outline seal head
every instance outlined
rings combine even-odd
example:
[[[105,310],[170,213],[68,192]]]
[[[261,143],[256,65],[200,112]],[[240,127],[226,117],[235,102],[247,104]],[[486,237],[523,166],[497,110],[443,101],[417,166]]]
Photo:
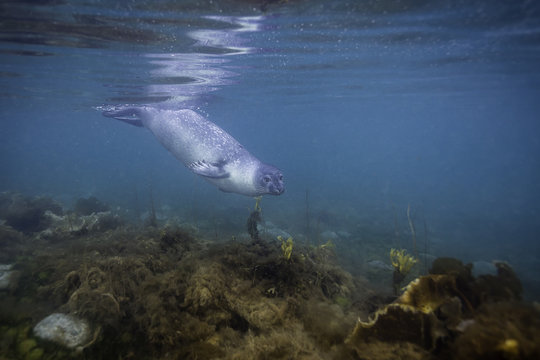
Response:
[[[285,189],[282,172],[278,169],[273,166],[261,163],[256,173],[256,180],[257,192],[261,194],[279,195],[283,193]]]

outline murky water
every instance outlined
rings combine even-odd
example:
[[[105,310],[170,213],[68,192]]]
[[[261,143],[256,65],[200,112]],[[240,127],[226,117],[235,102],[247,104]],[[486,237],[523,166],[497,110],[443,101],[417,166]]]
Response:
[[[187,169],[166,150],[149,131],[101,115],[106,106],[141,105],[170,110],[191,109],[226,130],[256,157],[283,170],[286,192],[278,197],[267,196],[261,201],[266,238],[292,237],[300,243],[320,245],[332,240],[340,264],[354,275],[365,276],[370,263],[389,266],[390,248],[405,248],[425,260],[447,255],[494,271],[493,259],[507,261],[521,278],[526,299],[538,300],[540,187],[539,101],[540,97],[540,8],[534,1],[438,1],[396,2],[388,1],[349,2],[339,1],[240,2],[100,1],[17,1],[0,3],[0,191],[30,196],[50,196],[67,211],[76,207],[77,199],[93,196],[107,204],[113,215],[134,226],[141,226],[153,218],[159,227],[174,223],[196,229],[203,239],[217,241],[247,238],[246,221],[255,204],[253,198],[222,192]],[[4,263],[12,264],[17,253],[4,233]],[[24,236],[30,239],[43,229],[34,223]],[[418,273],[428,272],[425,263]]]

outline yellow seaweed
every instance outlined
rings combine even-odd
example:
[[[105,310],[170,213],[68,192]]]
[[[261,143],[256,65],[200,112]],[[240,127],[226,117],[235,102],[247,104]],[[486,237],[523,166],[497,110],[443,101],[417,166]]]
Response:
[[[390,251],[390,258],[392,265],[396,271],[404,275],[408,274],[411,268],[419,261],[411,255],[407,254],[405,249],[398,250],[392,248]]]
[[[293,239],[294,238],[290,237],[285,241],[282,236],[278,236],[277,238],[281,241],[281,245],[282,253],[283,258],[289,261],[291,258],[293,247]]]

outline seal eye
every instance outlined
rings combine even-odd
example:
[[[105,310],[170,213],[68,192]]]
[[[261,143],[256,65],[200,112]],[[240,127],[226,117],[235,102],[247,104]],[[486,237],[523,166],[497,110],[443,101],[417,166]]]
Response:
[[[263,179],[265,183],[269,183],[271,180],[272,179],[268,176],[265,176]]]
[[[282,181],[283,181],[283,175],[279,175],[279,180]]]

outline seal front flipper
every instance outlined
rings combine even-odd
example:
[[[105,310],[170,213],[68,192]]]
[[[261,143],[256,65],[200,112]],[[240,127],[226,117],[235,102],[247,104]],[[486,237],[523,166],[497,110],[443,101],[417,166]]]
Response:
[[[230,176],[230,173],[226,171],[223,167],[223,163],[214,164],[210,164],[203,160],[200,160],[192,163],[188,166],[194,173],[205,177],[218,179],[222,178],[226,178]]]

